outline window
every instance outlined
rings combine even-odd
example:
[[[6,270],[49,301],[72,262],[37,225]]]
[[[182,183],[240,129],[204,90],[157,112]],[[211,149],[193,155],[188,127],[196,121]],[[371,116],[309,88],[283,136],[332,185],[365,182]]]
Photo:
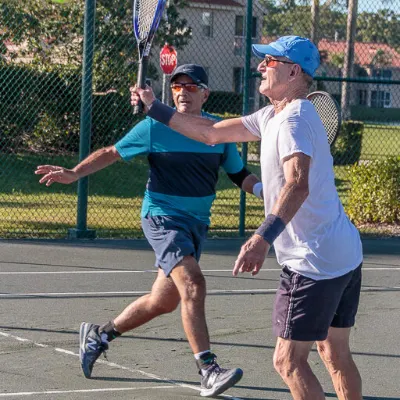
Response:
[[[358,90],[358,104],[361,105],[366,106],[367,104],[367,90]]]
[[[243,36],[244,34],[244,16],[236,16],[235,19],[235,36]]]
[[[238,94],[243,93],[244,73],[244,68],[240,67],[233,68],[233,91]],[[254,110],[255,103],[256,87],[255,88],[256,82],[256,78],[252,77],[249,81],[249,112]],[[257,71],[255,69],[251,69],[251,74]]]
[[[243,16],[236,16],[235,19],[235,36],[244,37],[246,36],[245,27],[245,17]],[[257,36],[257,19],[256,17],[252,17],[252,38],[256,38]]]
[[[387,80],[391,80],[392,78],[392,70],[390,69],[373,69],[372,74],[373,77]]]
[[[213,15],[211,11],[207,12],[203,12],[202,15],[202,33],[204,37],[212,37],[213,35]]]
[[[390,108],[391,106],[391,94],[390,92],[380,91],[371,91],[371,107],[378,108]]]
[[[234,54],[240,56],[244,56],[245,46],[245,38],[246,34],[245,27],[245,17],[240,15],[235,17],[235,27],[234,50]],[[257,18],[252,16],[252,43],[258,43],[257,34]]]

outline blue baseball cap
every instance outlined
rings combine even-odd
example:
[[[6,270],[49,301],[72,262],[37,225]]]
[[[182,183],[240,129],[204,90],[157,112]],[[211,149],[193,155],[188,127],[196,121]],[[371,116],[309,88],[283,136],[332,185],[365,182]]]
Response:
[[[295,63],[300,65],[304,72],[313,77],[317,68],[320,66],[320,56],[317,48],[309,39],[297,36],[284,36],[271,43],[266,45],[262,44],[255,44],[252,46],[253,52],[257,57],[264,58],[267,54],[275,57],[280,56],[288,58]]]

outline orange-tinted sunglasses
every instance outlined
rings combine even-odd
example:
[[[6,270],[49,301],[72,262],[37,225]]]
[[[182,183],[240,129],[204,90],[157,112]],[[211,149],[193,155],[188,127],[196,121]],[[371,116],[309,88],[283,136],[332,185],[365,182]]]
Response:
[[[275,67],[279,64],[277,63],[296,64],[292,62],[278,60],[273,58],[272,57],[267,55],[264,60],[265,62],[266,67]]]
[[[184,89],[191,93],[195,93],[199,91],[198,90],[206,88],[204,85],[192,83],[172,83],[171,86],[172,91],[177,93],[178,92],[182,91],[183,87]]]

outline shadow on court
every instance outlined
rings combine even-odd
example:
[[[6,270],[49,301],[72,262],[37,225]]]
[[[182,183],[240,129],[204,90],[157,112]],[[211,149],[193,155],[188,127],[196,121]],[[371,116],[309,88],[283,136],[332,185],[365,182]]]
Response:
[[[93,379],[83,379],[78,357],[78,329],[82,321],[104,323],[119,314],[129,303],[150,290],[155,274],[153,253],[145,240],[96,240],[90,241],[44,240],[0,241],[0,294],[1,310],[0,343],[2,388],[0,394],[19,399],[24,393],[34,393],[31,398],[49,398],[53,400],[113,399],[124,400],[187,400],[199,398],[199,378],[191,351],[184,335],[179,311],[158,318],[117,339],[111,344],[107,362],[95,364]],[[237,239],[207,240],[201,263],[206,277],[208,293],[206,307],[212,349],[223,367],[240,366],[244,371],[243,379],[225,394],[244,400],[291,400],[290,393],[273,368],[272,361],[275,341],[270,324],[275,290],[279,276],[279,269],[273,253],[268,256],[263,269],[257,277],[248,276],[232,277],[231,270],[243,240]],[[392,332],[400,332],[400,304],[397,297],[400,286],[400,239],[375,240],[367,239],[363,241],[365,258],[363,268],[363,288],[357,322],[351,338],[352,353],[363,379],[365,400],[399,400],[399,358],[398,335]],[[331,382],[315,349],[310,354],[310,364],[322,383],[327,398],[336,398]]]

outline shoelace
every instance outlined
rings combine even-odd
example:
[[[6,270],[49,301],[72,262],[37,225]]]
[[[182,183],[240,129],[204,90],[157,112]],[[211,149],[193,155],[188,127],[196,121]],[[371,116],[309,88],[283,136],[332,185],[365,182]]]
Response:
[[[217,375],[223,372],[223,370],[214,360],[213,362],[209,368],[208,367],[209,374],[217,374]]]

